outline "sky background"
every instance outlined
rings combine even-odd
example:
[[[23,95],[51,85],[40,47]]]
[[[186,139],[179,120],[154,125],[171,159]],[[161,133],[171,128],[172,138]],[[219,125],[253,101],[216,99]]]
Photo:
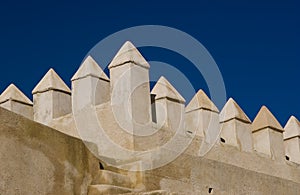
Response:
[[[138,25],[163,25],[176,28],[189,34],[203,44],[215,60],[222,74],[226,87],[227,97],[233,97],[252,121],[262,105],[266,105],[284,126],[290,115],[294,115],[300,120],[300,92],[299,88],[300,80],[300,30],[300,2],[295,0],[279,0],[225,1],[209,0],[205,1],[109,1],[87,1],[83,2],[67,1],[62,2],[58,1],[13,1],[0,3],[0,55],[1,59],[0,82],[0,91],[4,90],[10,83],[15,83],[32,100],[31,91],[51,66],[70,87],[70,79],[79,67],[81,62],[90,49],[106,36],[123,29]],[[181,56],[167,50],[151,48],[139,48],[147,60],[153,60],[164,61],[176,67],[188,75],[196,89],[203,89],[209,93],[205,82],[200,74],[195,74],[183,64],[190,63]]]

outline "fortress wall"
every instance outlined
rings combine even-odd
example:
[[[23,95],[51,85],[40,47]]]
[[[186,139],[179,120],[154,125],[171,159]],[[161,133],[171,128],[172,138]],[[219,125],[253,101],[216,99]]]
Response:
[[[24,195],[56,194],[86,194],[88,186],[91,182],[93,175],[98,168],[98,161],[86,148],[81,140],[68,136],[55,130],[27,119],[4,109],[0,107],[0,157],[1,161],[0,166],[0,194],[20,194]]]
[[[238,151],[233,147],[223,146],[218,146],[210,151],[205,157],[198,157],[187,154],[183,154],[174,161],[169,164],[154,170],[147,171],[144,176],[144,180],[147,190],[160,189],[173,191],[182,194],[209,194],[209,189],[213,189],[213,194],[300,194],[300,179],[299,170],[296,165],[278,164],[272,160],[259,156],[255,156],[252,154],[242,153]]]
[[[166,78],[162,76],[150,92],[148,75],[150,66],[133,44],[126,41],[109,65],[110,79],[90,55],[86,58],[71,80],[72,90],[68,87],[54,70],[50,69],[33,90],[33,103],[12,83],[0,96],[0,106],[20,115],[0,109],[0,178],[0,193],[43,194],[85,193],[94,173],[97,168],[98,162],[87,150],[80,138],[94,143],[101,160],[108,159],[116,164],[112,170],[121,173],[120,168],[125,167],[129,170],[136,165],[144,170],[146,166],[153,167],[183,148],[180,156],[169,164],[153,170],[139,173],[134,180],[142,180],[136,183],[143,184],[147,190],[164,189],[186,194],[203,194],[215,192],[221,194],[300,194],[300,122],[292,115],[284,128],[267,107],[263,105],[255,118],[252,122],[234,99],[230,98],[220,111],[202,89],[197,91],[189,103],[185,105],[185,100]],[[142,151],[137,155],[132,155],[124,150],[115,150],[114,145],[133,151]],[[176,144],[166,148],[160,147],[173,139]],[[183,140],[191,139],[191,145],[186,149]],[[146,152],[158,148],[158,154],[153,155]]]

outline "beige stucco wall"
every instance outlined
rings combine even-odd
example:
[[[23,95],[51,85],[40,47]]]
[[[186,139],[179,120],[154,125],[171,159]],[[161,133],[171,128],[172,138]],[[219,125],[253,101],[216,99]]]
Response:
[[[87,190],[90,183],[92,183],[93,174],[99,169],[98,164],[98,160],[93,157],[79,139],[68,136],[55,130],[32,121],[4,109],[0,108],[0,194],[87,194]],[[250,153],[242,153],[235,148],[226,145],[218,144],[204,157],[199,157],[192,155],[192,151],[196,149],[202,139],[195,139],[187,151],[174,161],[163,167],[142,173],[141,179],[147,191],[161,189],[174,192],[181,194],[209,194],[209,188],[215,194],[300,194],[300,178],[299,167],[295,164],[284,162],[275,163],[272,159]]]
[[[185,153],[179,156],[176,160],[165,166],[160,168],[148,171],[144,173],[144,182],[147,190],[161,189],[178,193],[179,194],[191,194],[196,195],[209,194],[209,187],[214,191],[210,194],[256,194],[260,195],[271,194],[280,194],[296,195],[300,194],[300,174],[298,165],[287,161],[275,161],[263,155],[253,153],[241,152],[235,147],[224,144],[217,144],[203,157],[195,156],[194,152],[201,144],[202,139],[197,136]]]
[[[0,194],[87,194],[88,186],[92,183],[92,179],[99,169],[99,161],[93,157],[82,142],[78,139],[64,134],[58,131],[29,120],[21,116],[1,108],[0,110]],[[149,171],[143,172],[139,177],[146,191],[162,189],[180,194],[208,194],[211,187],[211,193],[218,194],[300,194],[300,174],[298,165],[287,161],[275,161],[265,155],[243,152],[236,148],[225,144],[218,144],[214,146],[212,150],[203,157],[196,156],[195,154],[201,144],[202,139],[197,136],[185,153],[169,164],[160,168]],[[110,169],[118,172],[118,170]]]
[[[45,194],[86,194],[88,187],[92,179],[92,173],[95,173],[98,168],[98,162],[85,147],[81,140],[68,136],[50,128],[29,120],[19,115],[13,113],[0,107],[0,194],[20,194],[24,195]]]
[[[180,194],[186,194],[200,195],[209,194],[209,188],[213,189],[211,194],[238,194],[269,195],[267,194],[281,195],[285,194],[290,195],[296,195],[300,194],[300,187],[299,183],[284,179],[252,171],[231,165],[208,159],[192,158],[182,157],[177,160],[183,164],[179,165],[175,162],[165,167],[155,170],[147,172],[145,176],[146,180],[146,186],[147,190],[158,189],[168,190]]]

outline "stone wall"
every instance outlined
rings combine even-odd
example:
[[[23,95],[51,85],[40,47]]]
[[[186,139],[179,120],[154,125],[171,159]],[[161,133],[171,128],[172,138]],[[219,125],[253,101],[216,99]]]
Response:
[[[87,194],[88,187],[92,180],[94,174],[98,168],[99,162],[86,148],[81,140],[66,135],[48,127],[37,123],[18,115],[4,109],[0,108],[0,189],[0,194],[20,194],[24,195],[56,194]]]
[[[110,73],[109,78],[91,56],[87,57],[72,78],[72,89],[68,87],[53,69],[49,70],[33,90],[33,103],[13,83],[0,96],[0,130],[0,194],[87,194],[90,188],[90,194],[109,194],[113,192],[134,192],[154,190],[163,190],[186,194],[300,194],[300,122],[292,115],[284,128],[267,107],[263,105],[252,122],[235,100],[230,97],[220,112],[203,90],[197,91],[191,101],[186,104],[185,100],[166,78],[162,76],[150,92],[149,83],[149,65],[132,43],[126,41],[108,66]],[[97,158],[105,163],[105,171],[99,171]],[[91,143],[85,146],[81,140]]]

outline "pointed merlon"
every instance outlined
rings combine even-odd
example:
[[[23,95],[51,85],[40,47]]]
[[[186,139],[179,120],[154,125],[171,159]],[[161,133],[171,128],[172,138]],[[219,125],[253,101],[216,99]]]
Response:
[[[255,132],[265,128],[270,128],[276,131],[282,132],[284,131],[282,127],[275,117],[274,116],[269,110],[266,106],[262,106],[262,107],[258,113],[252,124],[252,132]]]
[[[300,139],[300,123],[297,119],[296,117],[292,116],[291,116],[286,125],[284,128],[285,131],[283,135],[284,135],[284,139],[291,139],[289,138],[299,137]]]
[[[64,82],[52,68],[45,74],[45,75],[42,79],[33,90],[32,93],[33,94],[45,92],[50,90],[54,90],[63,92],[69,94],[71,94],[71,92],[69,88]]]
[[[109,79],[105,73],[103,71],[95,60],[90,56],[88,56],[83,62],[79,69],[77,71],[72,78],[71,81],[77,80],[89,76],[95,77],[106,81],[109,81]]]
[[[0,104],[10,100],[16,101],[22,103],[29,105],[33,105],[32,101],[23,94],[14,84],[10,84],[3,92],[0,96]]]
[[[219,113],[219,111],[217,107],[215,105],[209,98],[205,93],[203,90],[199,90],[195,95],[187,106],[185,111],[186,113],[189,112],[196,110],[202,109],[212,111],[218,113]]]
[[[138,50],[130,41],[126,41],[117,53],[113,59],[108,67],[110,69],[117,66],[123,65],[127,63],[132,63],[148,69],[150,68],[150,66],[149,64],[141,54]]]
[[[230,98],[225,105],[220,113],[220,121],[221,123],[224,122],[234,119],[236,119],[246,123],[251,123],[250,119],[248,117],[236,102],[231,98]]]
[[[151,92],[151,94],[155,94],[156,95],[155,98],[156,100],[164,98],[170,99],[169,100],[185,104],[185,100],[180,94],[169,82],[166,78],[162,76],[157,82],[155,86],[153,88]]]

